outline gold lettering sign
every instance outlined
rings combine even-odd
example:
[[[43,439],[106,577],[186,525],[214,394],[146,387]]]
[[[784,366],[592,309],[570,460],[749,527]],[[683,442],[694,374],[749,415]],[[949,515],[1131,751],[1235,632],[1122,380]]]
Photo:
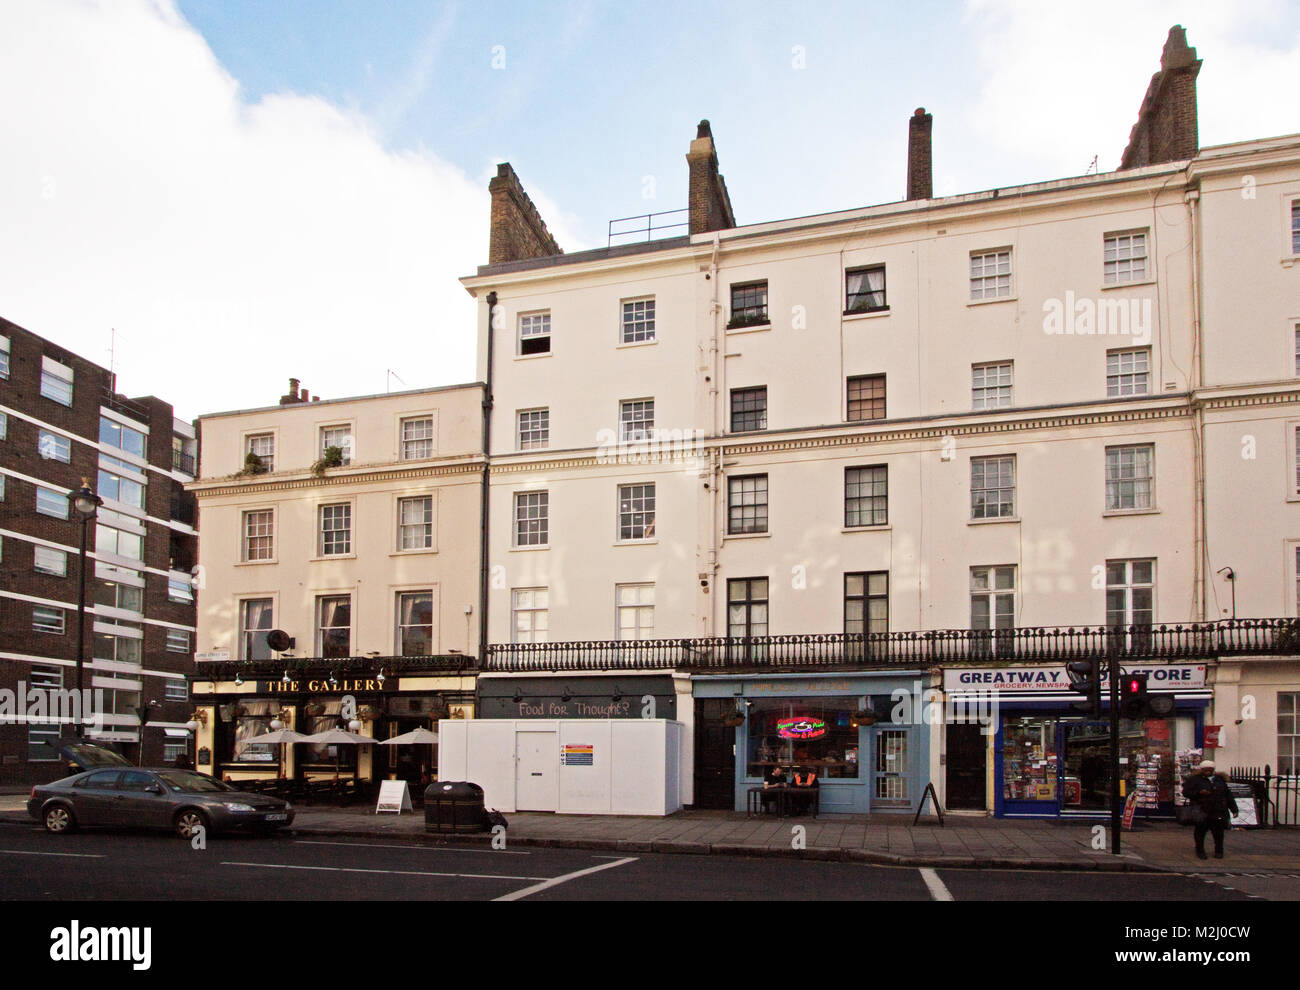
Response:
[[[371,693],[382,692],[385,687],[374,678],[341,678],[332,683],[327,679],[312,678],[304,682],[297,680],[291,680],[287,683],[281,680],[257,682],[256,693],[279,694],[318,693]]]

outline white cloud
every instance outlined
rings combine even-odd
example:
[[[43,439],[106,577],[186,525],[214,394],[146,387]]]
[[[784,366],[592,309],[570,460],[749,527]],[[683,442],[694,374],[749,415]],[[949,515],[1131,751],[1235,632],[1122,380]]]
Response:
[[[487,187],[428,152],[388,152],[366,119],[317,99],[282,93],[248,103],[200,36],[166,0],[43,1],[4,5],[0,18],[0,128],[5,135],[0,184],[0,315],[105,365],[111,327],[118,331],[119,387],[130,394],[154,393],[176,404],[181,415],[274,403],[292,374],[314,393],[329,397],[384,391],[388,367],[413,388],[474,378],[475,305],[456,281],[487,257]]]
[[[1246,13],[1237,5],[1208,0],[1092,0],[1087,5],[1044,3],[1039,0],[970,0],[964,20],[977,41],[981,82],[973,117],[965,122],[968,135],[979,135],[1000,153],[1014,154],[1028,173],[1041,179],[1082,173],[1095,153],[1103,172],[1117,167],[1171,25],[1181,24],[1203,64],[1198,80],[1199,134],[1202,147],[1300,131],[1300,113],[1294,101],[1285,100],[1300,56],[1300,37],[1277,37],[1277,26],[1285,20],[1285,5],[1279,0],[1260,0]]]

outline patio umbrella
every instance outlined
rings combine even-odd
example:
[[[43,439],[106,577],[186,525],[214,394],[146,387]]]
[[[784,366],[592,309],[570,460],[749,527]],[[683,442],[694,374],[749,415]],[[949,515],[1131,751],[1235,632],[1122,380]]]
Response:
[[[376,739],[338,728],[332,728],[303,738],[301,741],[318,745],[370,745],[378,743]],[[340,754],[336,748],[336,767],[335,782],[339,780],[339,770]]]
[[[438,742],[438,734],[420,727],[406,733],[383,741],[379,745],[407,745],[434,744]]]

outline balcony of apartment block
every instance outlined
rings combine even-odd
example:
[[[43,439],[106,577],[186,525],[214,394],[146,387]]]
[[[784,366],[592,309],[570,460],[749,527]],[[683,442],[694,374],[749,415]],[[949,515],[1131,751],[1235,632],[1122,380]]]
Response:
[[[327,680],[334,678],[376,677],[381,673],[386,677],[418,672],[456,675],[476,672],[479,668],[478,658],[472,654],[456,653],[392,656],[373,654],[337,657],[300,657],[286,651],[271,658],[237,659],[197,657],[195,678],[199,680],[283,682],[312,678]]]
[[[1062,662],[1096,656],[1115,656],[1127,662],[1210,660],[1223,656],[1300,654],[1300,618],[1267,618],[1168,625],[1029,627],[990,631],[962,629],[862,634],[841,633],[668,639],[582,641],[489,645],[483,665],[483,671],[676,670],[693,673],[748,672],[796,672],[987,663],[992,664]]]
[[[194,528],[197,523],[197,502],[192,495],[181,491],[173,491],[170,501],[169,518],[174,521]]]
[[[173,449],[173,456],[172,461],[174,470],[192,477],[197,477],[196,466],[197,459],[194,454],[187,453],[180,450]]]

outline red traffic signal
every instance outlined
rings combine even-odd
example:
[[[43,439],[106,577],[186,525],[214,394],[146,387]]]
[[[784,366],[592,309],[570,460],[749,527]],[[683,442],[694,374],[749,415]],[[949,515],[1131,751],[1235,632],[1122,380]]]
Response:
[[[1122,716],[1128,718],[1142,718],[1147,714],[1148,704],[1148,673],[1129,673],[1123,675],[1120,685],[1120,703]]]

